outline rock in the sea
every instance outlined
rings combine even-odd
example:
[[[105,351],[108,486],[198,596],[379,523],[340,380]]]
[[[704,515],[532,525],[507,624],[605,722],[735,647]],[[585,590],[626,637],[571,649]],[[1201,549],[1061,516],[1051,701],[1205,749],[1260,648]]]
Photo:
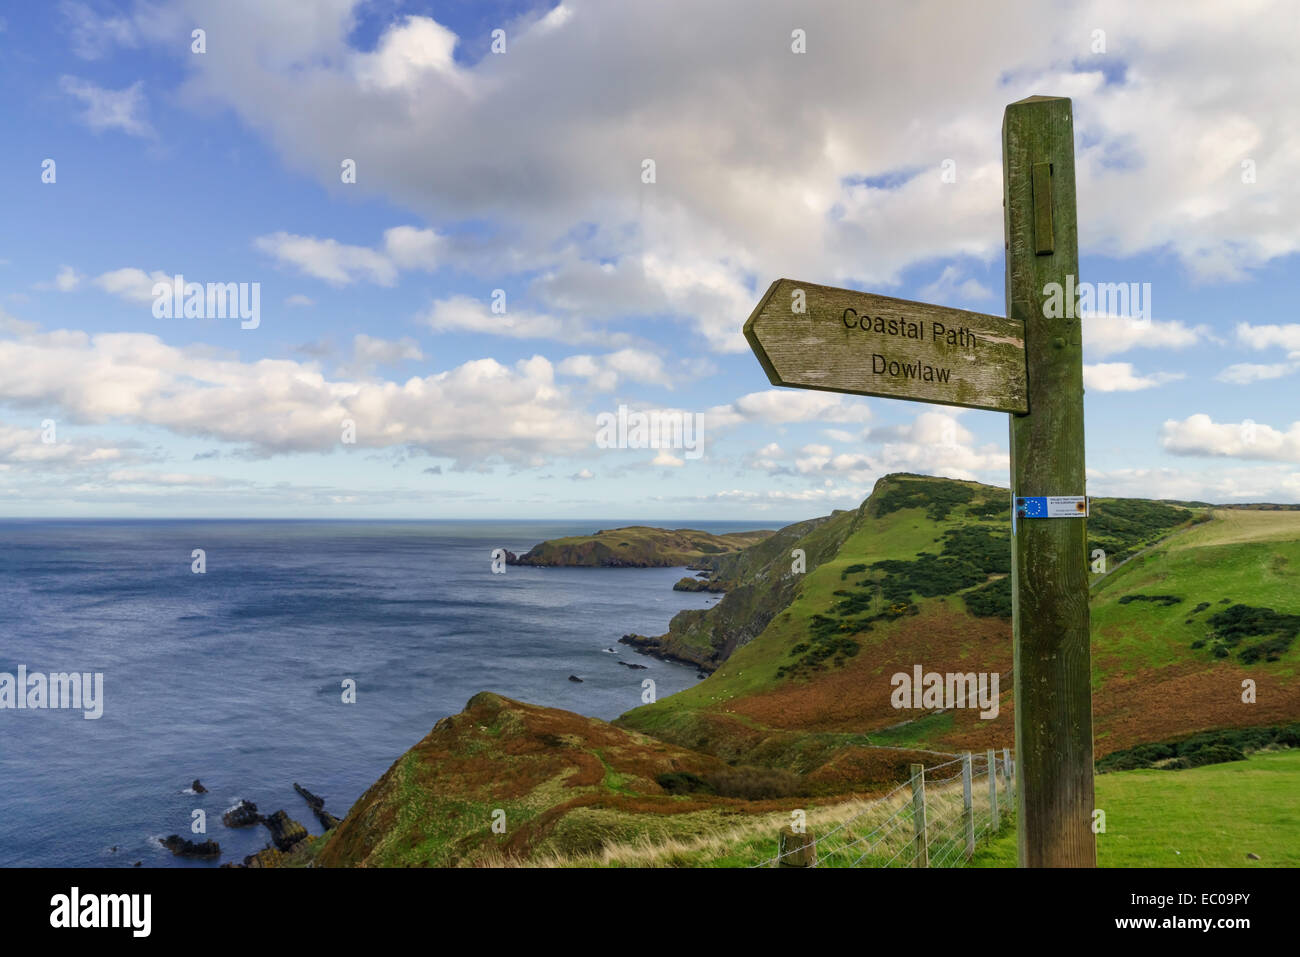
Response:
[[[299,841],[307,837],[308,833],[305,827],[300,823],[290,818],[284,810],[280,810],[268,817],[263,818],[262,823],[266,825],[271,832],[273,842],[279,850],[286,851]]]
[[[323,808],[316,811],[317,816],[323,828],[327,831],[332,829],[341,823],[339,819]]]
[[[217,842],[210,840],[197,843],[174,834],[162,840],[162,844],[176,856],[202,858],[212,858],[220,856],[220,847]]]
[[[710,578],[706,579],[684,577],[672,586],[674,591],[695,592],[724,592],[732,588],[729,583]]]
[[[618,664],[633,670],[648,670],[648,666],[621,661]]]
[[[294,782],[293,787],[304,799],[315,814],[325,830],[329,830],[338,825],[341,820],[324,809],[324,800]]]
[[[697,679],[704,679],[709,676],[705,673],[700,671],[697,675]]]
[[[571,674],[568,678],[569,681],[577,683],[582,683],[583,679]]]
[[[137,861],[131,866],[136,867],[141,867],[143,862],[141,861]]]
[[[206,793],[208,789],[204,787],[199,779],[195,779],[190,787],[194,792],[199,794]]]
[[[251,826],[261,822],[262,817],[258,812],[256,804],[242,799],[236,806],[224,814],[222,820],[227,827],[236,828]]]

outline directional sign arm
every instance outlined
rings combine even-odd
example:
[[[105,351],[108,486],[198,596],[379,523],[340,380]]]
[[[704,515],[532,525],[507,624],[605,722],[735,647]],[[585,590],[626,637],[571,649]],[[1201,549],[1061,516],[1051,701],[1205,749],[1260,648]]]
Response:
[[[772,284],[743,327],[746,338],[773,385],[893,398],[1014,413],[1028,412],[1023,323],[1018,320],[781,278]]]

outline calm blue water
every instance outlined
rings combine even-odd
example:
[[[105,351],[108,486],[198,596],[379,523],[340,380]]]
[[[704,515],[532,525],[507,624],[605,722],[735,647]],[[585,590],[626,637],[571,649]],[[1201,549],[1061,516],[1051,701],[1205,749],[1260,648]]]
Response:
[[[0,521],[0,672],[104,672],[103,718],[86,721],[79,710],[0,710],[0,866],[217,866],[175,858],[152,839],[172,833],[201,840],[189,831],[193,808],[207,812],[207,836],[222,844],[222,861],[239,860],[268,843],[266,828],[227,829],[219,817],[241,797],[255,802],[264,814],[283,808],[315,834],[320,826],[291,785],[295,780],[321,797],[339,817],[398,756],[481,689],[607,719],[639,705],[643,678],[654,678],[660,698],[695,683],[695,669],[639,656],[616,641],[626,632],[661,634],[674,612],[711,605],[717,596],[671,591],[681,569],[549,569],[510,567],[503,576],[490,573],[492,548],[522,552],[540,540],[629,524],[443,522],[379,523],[168,521]],[[357,703],[341,703],[341,681],[357,681]],[[206,550],[206,574],[191,573],[191,551]],[[690,523],[718,533],[749,527],[732,523]],[[620,667],[620,658],[650,666],[646,672]],[[185,793],[196,777],[210,793]]]

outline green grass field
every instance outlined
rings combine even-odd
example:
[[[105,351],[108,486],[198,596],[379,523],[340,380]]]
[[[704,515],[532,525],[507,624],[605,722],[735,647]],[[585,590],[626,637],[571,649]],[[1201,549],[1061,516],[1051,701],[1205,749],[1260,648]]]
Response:
[[[1107,867],[1300,867],[1300,750],[1255,753],[1246,760],[1182,771],[1142,770],[1097,775],[1096,782],[1097,805],[1106,812],[1106,832],[1097,835],[1098,865]],[[1016,863],[1016,832],[1008,828],[999,837],[977,850],[972,867],[1014,867]],[[1258,854],[1259,860],[1248,859],[1247,853]]]

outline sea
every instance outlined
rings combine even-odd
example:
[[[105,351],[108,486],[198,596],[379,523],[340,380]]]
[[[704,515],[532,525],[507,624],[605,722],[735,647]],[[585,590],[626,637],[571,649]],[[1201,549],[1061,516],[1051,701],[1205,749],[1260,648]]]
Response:
[[[0,866],[211,867],[258,851],[270,840],[267,828],[227,829],[220,816],[243,798],[268,815],[282,808],[314,834],[322,830],[293,783],[312,791],[338,818],[405,751],[480,690],[609,720],[641,704],[650,678],[659,699],[696,683],[697,669],[640,655],[617,641],[624,633],[662,634],[677,611],[711,606],[719,596],[671,590],[684,569],[508,568],[492,572],[495,548],[521,553],[542,540],[651,521],[556,522],[428,521],[421,522],[114,520],[0,520],[0,673],[102,673],[102,716],[89,720],[81,709],[0,709]],[[159,841],[170,834],[220,843],[221,858],[207,863],[174,856]],[[732,522],[691,522],[689,526],[719,533],[756,527]]]

